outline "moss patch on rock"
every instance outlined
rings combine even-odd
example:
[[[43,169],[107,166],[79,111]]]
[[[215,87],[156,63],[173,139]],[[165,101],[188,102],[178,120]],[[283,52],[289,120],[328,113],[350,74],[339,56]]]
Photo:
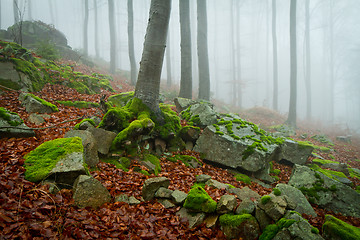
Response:
[[[9,125],[14,126],[22,125],[23,121],[19,116],[18,114],[10,111],[5,108],[1,107],[0,108],[0,118],[4,119]],[[16,120],[17,119],[19,120]]]
[[[73,129],[76,130],[78,130],[81,124],[85,122],[88,122],[95,127],[96,127],[96,125],[93,119],[86,118],[88,119],[83,119],[82,121],[75,125]]]
[[[333,216],[329,215],[326,215],[325,220],[325,222],[322,227],[324,236],[329,237],[329,239],[334,239],[351,240],[360,239],[360,229],[338,219]]]
[[[243,214],[239,215],[229,214],[224,214],[219,217],[219,221],[221,226],[226,226],[237,227],[241,225],[244,221],[253,220],[251,221],[256,221],[255,217],[254,217],[250,214]]]
[[[59,160],[68,154],[75,152],[83,152],[83,147],[81,138],[77,137],[71,138],[61,138],[46,142],[37,147],[37,148],[24,156],[25,162],[25,168],[26,170],[25,175],[25,179],[32,182],[38,182],[46,178],[50,172],[56,165]]]
[[[243,182],[247,184],[251,184],[251,178],[245,174],[236,174],[235,177],[236,180],[239,181]]]
[[[80,109],[85,108],[99,107],[99,103],[92,102],[80,101],[56,101],[59,103],[66,106],[80,108]]]
[[[266,227],[263,232],[261,236],[260,234],[259,240],[270,240],[274,238],[278,232],[282,230],[283,228],[287,228],[291,226],[292,224],[296,222],[296,220],[292,219],[281,218],[276,224],[271,224]]]
[[[57,112],[59,111],[56,105],[53,104],[44,100],[45,99],[42,99],[30,93],[29,93],[24,96],[24,100],[25,100],[30,97],[33,98],[38,101],[42,104],[51,108],[53,112]]]
[[[184,207],[191,210],[198,212],[202,212],[209,213],[215,212],[217,205],[216,201],[213,200],[204,189],[200,186],[196,186],[190,190],[184,204]]]

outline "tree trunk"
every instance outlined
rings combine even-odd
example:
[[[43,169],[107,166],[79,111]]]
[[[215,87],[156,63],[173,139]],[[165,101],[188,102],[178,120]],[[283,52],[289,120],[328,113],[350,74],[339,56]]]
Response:
[[[230,50],[232,66],[232,96],[233,106],[236,106],[237,102],[237,88],[236,69],[236,58],[235,60],[236,52],[235,41],[234,30],[235,32],[234,23],[234,11],[236,7],[235,8],[234,0],[232,0],[231,3],[230,12],[231,10],[230,17],[230,26],[231,24],[230,31],[230,46],[231,46]]]
[[[99,39],[98,22],[98,11],[97,0],[93,0],[94,12],[94,34],[95,50],[95,54],[96,58],[98,58],[100,57],[99,48]]]
[[[167,78],[167,86],[170,87],[172,83],[172,78],[171,63],[171,59],[170,42],[170,30],[168,30],[167,37],[166,55]]]
[[[115,17],[114,0],[108,0],[109,19],[110,37],[110,71],[113,75],[115,73],[116,63],[116,41],[115,22]]]
[[[197,0],[197,18],[198,22],[197,33],[197,45],[198,51],[199,85],[199,94],[198,98],[209,101],[210,99],[210,83],[209,68],[208,55],[207,32],[207,19],[206,0]]]
[[[289,111],[288,118],[286,122],[289,126],[296,127],[296,118],[297,96],[297,56],[296,49],[297,51],[296,42],[296,4],[297,0],[291,0],[290,5],[290,62],[291,66],[290,73],[290,98]]]
[[[136,83],[136,74],[137,70],[135,58],[134,47],[134,43],[133,16],[133,2],[132,0],[128,0],[127,2],[128,14],[128,43],[129,57],[131,69],[131,81],[132,85],[135,85]]]
[[[15,24],[19,22],[19,7],[18,2],[17,0],[13,0],[13,8],[14,20],[14,24]]]
[[[330,82],[329,84],[330,88],[329,90],[330,94],[329,103],[329,118],[330,124],[334,124],[334,83],[335,85],[334,76],[334,29],[333,8],[334,3],[333,0],[330,0],[329,19],[329,68],[330,74],[329,78]]]
[[[240,15],[241,17],[240,8],[241,6],[239,1],[237,1],[237,7],[236,5],[237,13],[236,27],[237,33],[236,33],[237,51],[237,75],[238,83],[237,88],[238,95],[237,104],[239,108],[242,108],[242,97],[241,80],[242,76],[241,61],[241,47],[240,28]]]
[[[309,23],[310,19],[309,12],[309,4],[310,0],[306,0],[305,5],[305,35],[306,65],[305,77],[306,93],[306,108],[307,106],[306,114],[306,118],[307,120],[311,120],[311,113],[312,111],[311,106],[312,102],[311,91],[311,68],[310,47],[310,34]]]
[[[88,0],[85,0],[85,16],[84,21],[83,38],[84,43],[83,41],[84,52],[85,56],[88,56],[88,21],[89,13]]]
[[[28,0],[28,20],[31,21],[32,21],[32,7],[31,0]]]
[[[277,111],[278,109],[278,72],[277,53],[277,42],[276,23],[276,0],[272,0],[272,32],[273,52],[273,109]]]
[[[2,29],[1,15],[1,0],[0,1],[0,29]]]
[[[166,1],[162,0],[152,0],[151,3],[149,15],[149,19],[146,33],[142,57],[140,64],[139,74],[135,90],[135,96],[143,101],[157,116],[161,115],[159,107],[159,100],[160,80],[166,43],[171,7],[171,0]]]
[[[187,98],[192,100],[192,62],[191,39],[190,15],[189,0],[179,0],[180,18],[181,40],[181,75],[180,88],[179,97]]]
[[[56,24],[55,20],[55,16],[53,4],[53,1],[49,0],[51,1],[47,1],[49,2],[49,6],[51,19],[51,23],[54,25]],[[87,3],[88,0],[86,0]],[[87,4],[86,2],[85,4]]]

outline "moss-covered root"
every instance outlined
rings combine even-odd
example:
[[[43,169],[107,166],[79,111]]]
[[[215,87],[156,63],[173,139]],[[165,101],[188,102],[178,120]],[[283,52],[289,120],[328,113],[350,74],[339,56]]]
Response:
[[[325,239],[333,239],[352,240],[356,240],[360,239],[360,229],[340,220],[330,215],[326,215],[325,220],[325,222],[322,227],[323,231],[323,236],[324,234]]]
[[[212,199],[208,194],[201,186],[197,186],[197,187],[192,188],[189,192],[184,204],[184,207],[198,212],[204,212],[208,213],[215,212],[217,206],[217,202]]]

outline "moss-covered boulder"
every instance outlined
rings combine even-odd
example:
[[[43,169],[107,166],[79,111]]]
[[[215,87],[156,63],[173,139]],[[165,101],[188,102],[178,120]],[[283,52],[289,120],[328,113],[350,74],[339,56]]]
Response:
[[[54,180],[57,183],[65,187],[71,188],[76,178],[80,175],[87,174],[88,170],[83,158],[83,147],[81,138],[77,137],[71,138],[61,138],[46,142],[37,147],[37,148],[24,156],[25,160],[25,179],[34,182],[39,182],[48,179]]]
[[[75,107],[78,108],[83,109],[81,108],[86,108],[99,107],[99,103],[83,101],[56,101],[59,103],[65,106]]]
[[[27,112],[30,113],[36,112],[39,113],[50,113],[57,112],[59,111],[57,107],[57,106],[42,99],[34,95],[29,93],[25,94],[26,93],[21,93],[19,97],[20,100],[25,107]]]
[[[211,213],[216,211],[217,203],[217,202],[212,199],[204,189],[200,186],[194,186],[189,192],[184,204],[184,207],[190,210],[192,210],[196,212],[200,212]]]
[[[224,214],[219,217],[219,221],[222,229],[227,239],[239,239],[250,240],[257,239],[259,235],[260,231],[259,225],[254,217],[250,214],[235,215],[233,214]]]
[[[189,122],[190,125],[192,125],[204,128],[205,127],[216,123],[218,119],[218,114],[214,109],[214,105],[208,102],[196,102],[188,107],[188,108],[182,111],[181,114],[182,119],[184,119]]]
[[[330,215],[326,215],[324,224],[323,224],[322,228],[325,239],[336,240],[340,239],[343,240],[355,240],[360,239],[360,229]]]
[[[130,91],[132,92],[126,92],[110,96],[107,101],[109,102],[111,106],[118,107],[124,107],[134,96],[134,91]]]
[[[4,138],[5,137],[9,138],[14,137],[31,137],[35,136],[35,132],[25,125],[23,121],[18,114],[17,114],[6,109],[7,108],[0,107],[0,138]]]

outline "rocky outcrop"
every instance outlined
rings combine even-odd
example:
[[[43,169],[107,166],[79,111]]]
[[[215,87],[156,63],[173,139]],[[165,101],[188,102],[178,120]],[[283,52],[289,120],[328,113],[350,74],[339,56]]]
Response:
[[[111,201],[111,196],[107,189],[97,180],[91,176],[81,175],[76,180],[73,187],[74,195],[73,193],[74,204],[80,208],[90,207],[97,208],[106,203]]]
[[[301,190],[309,199],[309,201],[313,202],[323,208],[331,210],[338,213],[349,216],[360,217],[360,194],[348,186],[345,185],[324,175],[321,172],[315,171],[305,166],[295,165],[291,176],[288,184],[297,188]]]

